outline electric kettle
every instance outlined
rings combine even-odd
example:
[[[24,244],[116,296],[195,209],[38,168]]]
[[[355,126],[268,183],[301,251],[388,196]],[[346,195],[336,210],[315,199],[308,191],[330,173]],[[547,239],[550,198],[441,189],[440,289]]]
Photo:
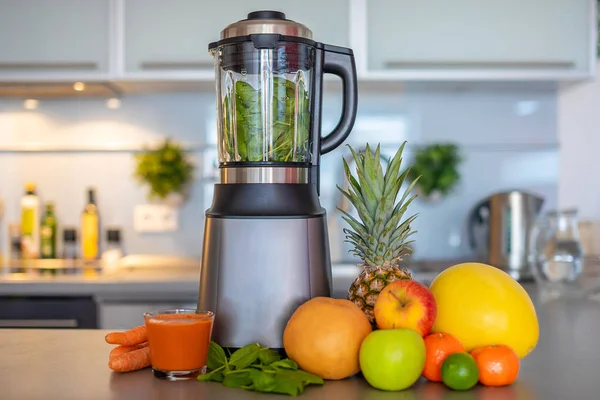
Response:
[[[479,253],[485,262],[503,270],[519,281],[533,278],[528,266],[528,249],[531,232],[545,199],[533,194],[517,190],[504,192],[496,193],[482,200],[473,208],[468,217],[468,230],[471,248]]]

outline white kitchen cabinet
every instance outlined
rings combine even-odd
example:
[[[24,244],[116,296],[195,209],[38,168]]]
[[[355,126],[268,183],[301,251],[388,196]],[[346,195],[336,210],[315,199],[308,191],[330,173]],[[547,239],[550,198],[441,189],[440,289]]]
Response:
[[[360,44],[367,55],[363,60],[362,71],[374,78],[432,79],[556,79],[582,78],[593,75],[595,70],[596,48],[596,0],[456,0],[452,1],[430,0],[353,0],[353,8],[365,7],[366,40]]]
[[[148,311],[157,310],[179,308],[184,308],[197,309],[197,301],[167,301],[163,302],[108,302],[99,304],[99,329],[127,329],[144,324],[144,319],[143,314]]]
[[[110,0],[0,0],[0,80],[40,80],[90,78],[99,78],[108,74],[110,59],[109,53],[110,33]]]
[[[165,83],[179,81],[213,82],[212,59],[207,50],[208,43],[219,39],[220,31],[228,24],[245,18],[248,12],[264,9],[282,10],[288,18],[306,24],[313,32],[316,41],[353,48],[360,81],[458,81],[473,80],[562,81],[586,79],[596,74],[597,0],[453,0],[307,0],[300,2],[273,0],[216,0],[0,0],[0,82],[4,81],[105,80],[120,83],[155,81]]]
[[[283,2],[275,0],[257,0],[250,2],[243,0],[202,1],[196,0],[121,0],[120,4],[123,38],[123,75],[127,78],[169,77],[174,79],[201,78],[212,79],[213,70],[212,58],[208,52],[208,44],[219,39],[220,32],[227,25],[238,20],[245,19],[249,12],[264,9],[271,9],[286,12],[286,17],[305,24],[313,31],[315,40],[342,46],[349,46],[349,0],[331,0],[327,1],[307,0],[300,2]]]

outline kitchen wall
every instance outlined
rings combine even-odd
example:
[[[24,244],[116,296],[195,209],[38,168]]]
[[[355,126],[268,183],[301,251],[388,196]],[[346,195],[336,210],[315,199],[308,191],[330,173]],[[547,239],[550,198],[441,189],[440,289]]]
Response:
[[[0,98],[0,196],[6,204],[0,239],[6,247],[7,223],[19,220],[18,203],[26,180],[35,181],[43,201],[55,200],[61,225],[76,225],[85,200],[85,187],[95,186],[104,227],[115,224],[123,228],[127,253],[146,253],[200,256],[204,213],[210,201],[215,151],[210,145],[215,139],[214,95],[210,91],[203,93],[173,93],[123,97],[120,109],[108,109],[102,99],[41,100],[37,110],[25,111],[21,100]],[[398,88],[361,88],[358,118],[355,129],[348,142],[358,147],[366,142],[383,144],[385,154],[392,155],[402,140],[408,140],[407,160],[417,144],[452,141],[461,145],[465,161],[461,168],[462,180],[454,194],[436,204],[416,201],[409,211],[420,213],[415,226],[418,230],[415,258],[442,258],[467,256],[471,252],[465,236],[467,213],[478,200],[495,191],[513,188],[528,189],[545,196],[547,207],[556,207],[558,170],[558,148],[556,118],[556,91],[549,86],[477,85],[409,86]],[[190,200],[180,211],[179,230],[175,233],[139,234],[133,231],[133,206],[145,202],[145,190],[132,179],[134,161],[130,149],[150,143],[165,136],[170,136],[186,144],[199,168]],[[341,158],[348,151],[341,147],[323,158],[322,202],[329,212],[334,260],[339,260],[345,252],[341,246],[341,225],[334,207],[339,197],[334,185],[341,182]],[[340,108],[340,98],[331,91],[325,95],[324,132],[334,127]],[[47,150],[41,152],[21,151],[33,147]],[[105,146],[112,146],[120,151],[107,151]]]
[[[560,162],[559,201],[562,208],[578,208],[581,218],[591,220],[600,220],[600,188],[595,179],[600,173],[600,160],[598,152],[600,148],[600,115],[599,111],[600,99],[600,78],[590,81],[564,87],[560,90],[558,100],[558,115],[559,137],[562,145]]]

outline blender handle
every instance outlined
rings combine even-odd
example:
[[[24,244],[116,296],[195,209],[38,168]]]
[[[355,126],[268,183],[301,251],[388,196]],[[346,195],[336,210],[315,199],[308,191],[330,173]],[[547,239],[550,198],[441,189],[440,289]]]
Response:
[[[339,122],[332,131],[321,139],[321,154],[327,153],[333,150],[341,144],[349,135],[354,125],[357,112],[358,87],[355,60],[352,50],[335,46],[327,45],[323,45],[323,72],[332,74],[341,78],[343,89],[342,112]]]

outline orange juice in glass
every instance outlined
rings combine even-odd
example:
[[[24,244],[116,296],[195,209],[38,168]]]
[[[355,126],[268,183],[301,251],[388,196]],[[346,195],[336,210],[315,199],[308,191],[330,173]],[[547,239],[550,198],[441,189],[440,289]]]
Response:
[[[156,377],[170,380],[191,379],[206,372],[207,358],[214,318],[214,314],[209,311],[203,311],[192,309],[170,309],[150,312],[144,314],[153,372]]]

